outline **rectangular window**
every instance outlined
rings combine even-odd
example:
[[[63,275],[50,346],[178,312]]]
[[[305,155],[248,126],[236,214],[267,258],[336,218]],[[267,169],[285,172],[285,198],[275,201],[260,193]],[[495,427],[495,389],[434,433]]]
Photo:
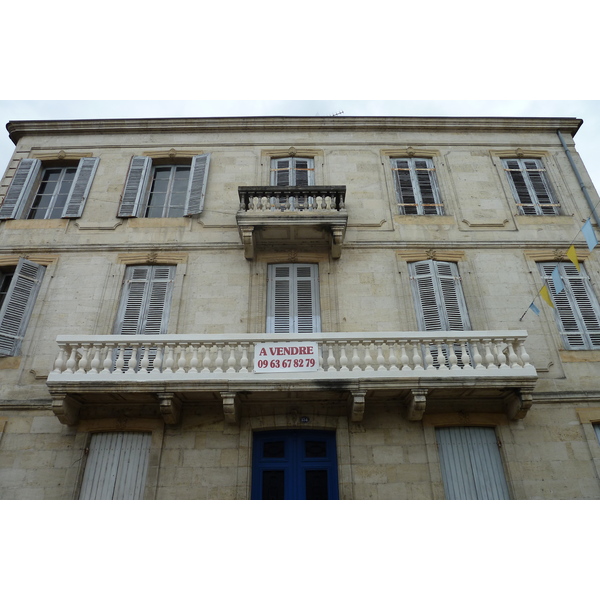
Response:
[[[397,200],[400,214],[413,215],[443,215],[443,208],[435,174],[435,169],[431,158],[391,158]]]
[[[520,214],[527,215],[557,215],[559,206],[554,197],[541,159],[515,159],[502,159],[503,165],[508,177],[509,183]]]
[[[315,185],[314,176],[314,158],[290,157],[284,158],[275,158],[271,160],[271,185],[276,186],[310,186]]]
[[[318,265],[312,264],[272,264],[268,266],[267,323],[267,333],[312,333],[321,331],[319,300],[318,271]]]
[[[587,349],[600,348],[600,306],[591,286],[590,279],[587,275],[583,264],[580,264],[580,272],[572,262],[546,262],[537,264],[543,279],[550,292],[551,298],[555,307],[555,318],[565,345],[566,349]],[[555,283],[552,274],[555,268],[564,288],[560,293],[556,294]]]
[[[148,466],[151,437],[151,433],[125,432],[93,433],[87,451],[87,459],[80,494],[80,499],[87,500],[131,500],[143,499]]]
[[[7,270],[0,273],[0,356],[14,356],[18,355],[41,284],[46,267],[21,258],[13,272]]]
[[[510,499],[509,493],[496,436],[495,429],[487,427],[444,427],[435,429],[440,458],[440,463],[446,499],[456,500]]]
[[[141,156],[133,156],[118,212],[118,217],[146,217],[150,218],[191,216],[202,213],[204,204],[210,160],[210,154],[193,156],[189,164],[153,165],[151,157]]]
[[[21,159],[0,210],[0,220],[21,218],[38,219],[77,218],[81,216],[100,158],[83,158],[73,165],[45,167],[40,159]]]

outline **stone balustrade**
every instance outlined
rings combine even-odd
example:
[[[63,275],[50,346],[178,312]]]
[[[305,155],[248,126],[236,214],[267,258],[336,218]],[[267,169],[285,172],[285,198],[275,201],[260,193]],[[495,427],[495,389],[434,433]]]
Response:
[[[240,186],[238,190],[240,201],[239,209],[241,213],[270,211],[275,212],[318,212],[341,211],[345,210],[345,202],[346,186],[319,186],[293,187],[263,186],[259,187],[251,186]]]
[[[524,331],[476,331],[444,332],[409,332],[282,334],[195,335],[144,335],[128,336],[118,335],[78,336],[62,335],[57,338],[59,352],[47,382],[55,381],[192,380],[219,379],[236,381],[269,379],[302,380],[370,378],[436,377],[500,377],[537,374],[523,345],[528,334]],[[253,373],[255,343],[306,342],[318,342],[318,364],[314,372],[287,372]]]

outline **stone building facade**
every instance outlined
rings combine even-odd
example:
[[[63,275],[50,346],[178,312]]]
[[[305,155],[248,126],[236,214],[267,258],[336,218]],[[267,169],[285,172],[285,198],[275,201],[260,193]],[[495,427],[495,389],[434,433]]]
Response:
[[[0,499],[144,498],[149,499],[427,499],[464,498],[557,499],[600,499],[600,253],[589,249],[580,230],[599,199],[572,141],[582,121],[570,118],[253,117],[235,118],[9,122],[6,129],[17,147],[0,185]],[[554,307],[537,296],[545,283]],[[566,254],[574,245],[578,266]]]

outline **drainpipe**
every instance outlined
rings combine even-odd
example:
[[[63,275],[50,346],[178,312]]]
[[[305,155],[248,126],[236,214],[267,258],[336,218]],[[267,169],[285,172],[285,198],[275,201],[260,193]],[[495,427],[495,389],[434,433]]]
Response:
[[[557,133],[563,147],[583,193],[593,216],[596,223],[596,225],[600,226],[600,221],[592,201],[583,182],[575,164],[570,152],[559,129]]]

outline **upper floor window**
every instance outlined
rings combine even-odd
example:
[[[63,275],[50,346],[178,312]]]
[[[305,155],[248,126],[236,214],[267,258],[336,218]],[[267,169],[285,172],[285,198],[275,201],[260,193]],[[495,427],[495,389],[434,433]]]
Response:
[[[100,158],[83,158],[74,164],[45,167],[40,159],[21,159],[0,210],[0,220],[9,219],[43,219],[76,218],[81,216]]]
[[[432,159],[428,158],[391,158],[397,200],[400,213],[408,215],[443,215],[443,209]]]
[[[189,164],[154,164],[150,157],[136,156],[132,159],[118,213],[118,217],[146,217],[150,218],[191,216],[202,212],[204,204],[210,159],[210,154],[195,155]]]
[[[45,271],[45,267],[31,261],[21,258],[15,268],[0,270],[0,356],[14,356],[18,355],[40,286]]]
[[[554,197],[541,159],[510,158],[501,160],[508,177],[509,183],[520,214],[527,215],[557,215],[559,205]]]
[[[587,349],[600,348],[600,306],[591,286],[590,280],[582,263],[579,270],[570,262],[545,262],[538,265],[543,278],[550,292],[555,309],[555,317],[566,348],[571,349]],[[558,274],[565,288],[557,294],[552,273],[556,267],[558,270]]]
[[[290,157],[276,158],[271,159],[271,176],[270,181],[272,186],[310,186],[315,184],[314,177],[314,158]]]

